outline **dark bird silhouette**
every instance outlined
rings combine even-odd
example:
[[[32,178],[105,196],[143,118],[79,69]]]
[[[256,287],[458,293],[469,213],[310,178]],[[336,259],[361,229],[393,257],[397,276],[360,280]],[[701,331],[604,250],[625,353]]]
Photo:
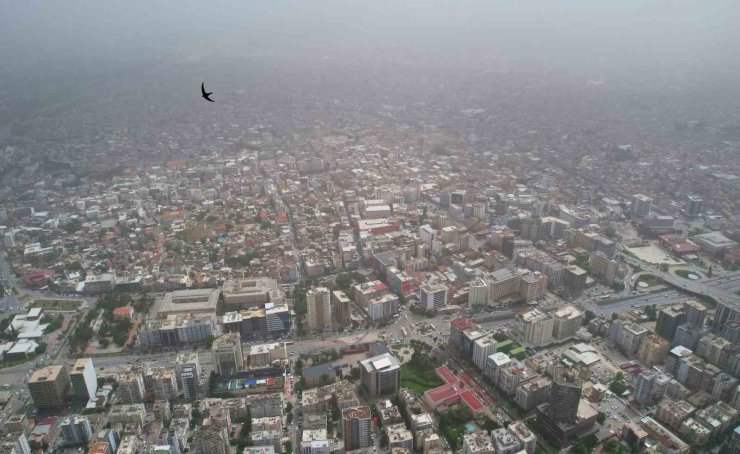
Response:
[[[209,98],[209,96],[213,93],[211,92],[206,92],[204,87],[204,83],[202,83],[201,89],[202,93],[202,97],[211,102],[216,102]]]

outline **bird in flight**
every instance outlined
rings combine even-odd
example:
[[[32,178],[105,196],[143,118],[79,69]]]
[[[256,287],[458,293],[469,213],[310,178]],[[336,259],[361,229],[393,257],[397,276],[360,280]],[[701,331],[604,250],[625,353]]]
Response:
[[[202,93],[202,97],[211,102],[216,102],[209,98],[209,96],[213,93],[211,92],[206,92],[204,87],[204,83],[202,83],[201,89]]]

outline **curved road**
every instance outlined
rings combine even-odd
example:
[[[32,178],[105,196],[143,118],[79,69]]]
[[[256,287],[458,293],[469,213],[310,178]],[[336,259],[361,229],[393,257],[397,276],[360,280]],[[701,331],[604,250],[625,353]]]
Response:
[[[624,261],[634,266],[639,266],[644,270],[670,284],[691,293],[708,296],[712,298],[719,303],[738,306],[740,305],[740,296],[731,293],[721,288],[710,285],[703,281],[693,281],[685,279],[670,273],[659,270],[653,266],[628,256],[624,255]]]

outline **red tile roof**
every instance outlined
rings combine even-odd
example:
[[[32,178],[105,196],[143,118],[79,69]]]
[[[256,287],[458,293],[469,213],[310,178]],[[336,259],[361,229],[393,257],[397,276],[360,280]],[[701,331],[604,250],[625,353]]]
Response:
[[[459,330],[463,331],[471,328],[473,325],[472,319],[465,317],[461,317],[456,319],[455,319],[451,322],[453,326],[454,326]]]
[[[133,314],[134,310],[131,306],[125,306],[121,307],[118,307],[113,310],[113,314],[114,316],[121,315],[129,315]]]
[[[457,397],[459,393],[459,389],[455,385],[451,384],[447,384],[427,391],[428,395],[435,404],[440,404],[450,399]]]
[[[445,366],[441,366],[436,369],[437,374],[448,384],[458,383],[458,380],[450,370]]]
[[[468,406],[474,411],[480,410],[483,406],[479,399],[474,396],[471,392],[467,391],[461,394],[461,397]]]
[[[107,452],[109,447],[109,443],[105,442],[96,442],[91,445],[89,452],[89,454],[104,454]]]

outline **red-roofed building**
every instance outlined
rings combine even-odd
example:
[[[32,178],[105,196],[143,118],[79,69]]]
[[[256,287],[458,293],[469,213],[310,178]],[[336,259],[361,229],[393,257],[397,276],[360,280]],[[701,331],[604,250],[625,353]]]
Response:
[[[437,375],[441,377],[447,384],[453,384],[458,382],[458,380],[450,370],[445,366],[441,366],[436,369]]]
[[[451,321],[452,326],[460,331],[464,331],[469,329],[473,327],[473,322],[471,318],[465,317],[460,317]]]
[[[178,210],[170,210],[162,212],[162,222],[166,225],[170,225],[178,221],[184,221],[185,217],[185,209],[180,209]]]
[[[186,164],[186,160],[169,160],[165,165],[166,169],[169,170],[173,170],[177,169],[181,170],[185,169]]]
[[[373,286],[375,291],[378,292],[382,292],[387,290],[388,288],[383,282],[379,281],[374,281],[374,285]]]
[[[113,454],[109,443],[105,442],[95,442],[90,447],[89,454]]]
[[[473,413],[477,413],[483,410],[484,406],[480,399],[475,396],[471,391],[465,389],[453,376],[454,383],[445,384],[425,392],[423,397],[426,404],[433,408],[444,408],[462,402],[470,408]]]
[[[660,236],[660,244],[669,249],[679,256],[682,256],[688,254],[693,254],[699,251],[699,246],[687,239],[679,235],[670,234]]]
[[[38,270],[31,273],[27,274],[22,277],[23,281],[27,283],[28,285],[36,287],[40,287],[46,284],[48,278],[54,277],[54,272],[50,270]]]
[[[112,314],[115,319],[124,319],[133,320],[134,309],[130,306],[124,306],[122,307],[118,307],[114,309]]]
[[[475,413],[479,411],[484,407],[480,400],[476,397],[469,391],[466,391],[461,394],[461,398],[470,409]]]
[[[429,390],[424,393],[424,400],[430,407],[435,408],[453,405],[458,402],[460,398],[459,395],[461,390],[454,384],[446,384],[430,390]]]
[[[56,423],[57,417],[53,416],[49,416],[51,417],[45,417],[41,419],[41,424],[43,425],[47,425],[52,426]]]

